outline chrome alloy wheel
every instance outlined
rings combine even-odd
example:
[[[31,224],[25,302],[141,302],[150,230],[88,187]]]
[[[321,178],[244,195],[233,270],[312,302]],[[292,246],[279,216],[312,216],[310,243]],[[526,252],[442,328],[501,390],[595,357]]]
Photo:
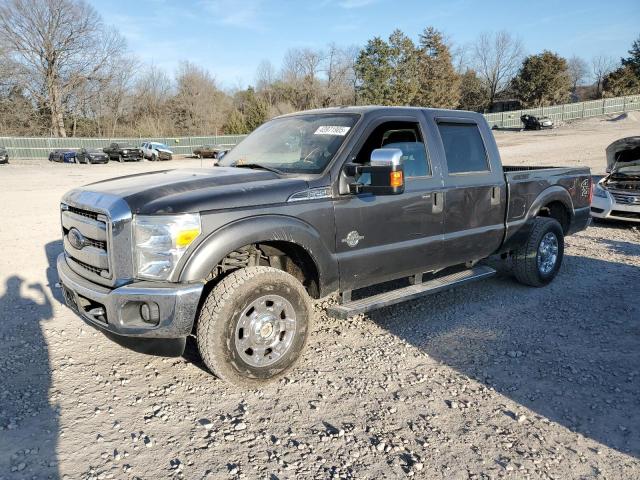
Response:
[[[552,232],[548,232],[543,237],[539,245],[537,255],[537,264],[540,272],[544,275],[548,275],[555,267],[558,257],[558,249],[559,251],[558,240],[556,234]]]
[[[292,344],[296,331],[296,314],[291,302],[278,295],[265,295],[251,302],[241,315],[236,327],[234,340],[236,349],[243,361],[253,367],[265,367],[273,364],[286,354]]]

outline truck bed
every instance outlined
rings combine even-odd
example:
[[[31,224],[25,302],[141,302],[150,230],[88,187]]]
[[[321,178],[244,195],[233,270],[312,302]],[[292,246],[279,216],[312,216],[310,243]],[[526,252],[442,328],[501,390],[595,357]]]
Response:
[[[564,225],[565,233],[569,233],[576,210],[583,210],[589,207],[590,171],[588,167],[559,167],[537,166],[502,166],[507,186],[507,206],[505,243],[513,239],[512,237],[532,215],[532,211],[541,208],[533,203],[545,190],[553,190],[560,204],[562,199],[570,198],[570,202],[565,200],[564,204],[567,208],[568,216]]]

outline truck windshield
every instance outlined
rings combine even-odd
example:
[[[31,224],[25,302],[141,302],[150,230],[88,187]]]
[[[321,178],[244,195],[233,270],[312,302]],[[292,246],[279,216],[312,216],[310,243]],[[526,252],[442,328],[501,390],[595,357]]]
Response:
[[[285,173],[321,173],[333,158],[359,117],[355,114],[305,114],[274,119],[262,125],[230,151],[220,162],[220,166],[260,165],[278,170]]]

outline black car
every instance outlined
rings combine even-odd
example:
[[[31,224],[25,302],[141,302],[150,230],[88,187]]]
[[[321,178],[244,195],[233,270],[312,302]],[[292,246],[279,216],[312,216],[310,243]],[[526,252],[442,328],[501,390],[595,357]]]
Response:
[[[524,125],[524,130],[540,130],[544,128],[553,128],[554,125],[552,120],[547,117],[537,117],[529,114],[525,114],[520,117],[520,119]]]
[[[108,163],[109,159],[108,155],[102,150],[98,149],[89,149],[83,148],[78,151],[76,156],[77,162],[87,164]]]
[[[9,162],[9,156],[8,152],[6,148],[2,146],[0,146],[0,164],[8,164]]]
[[[114,142],[107,147],[103,149],[104,153],[108,156],[110,160],[118,160],[119,162],[130,161],[142,161],[142,151],[138,148],[127,144]]]
[[[77,163],[77,154],[76,150],[72,149],[56,149],[49,154],[49,161],[63,163]]]

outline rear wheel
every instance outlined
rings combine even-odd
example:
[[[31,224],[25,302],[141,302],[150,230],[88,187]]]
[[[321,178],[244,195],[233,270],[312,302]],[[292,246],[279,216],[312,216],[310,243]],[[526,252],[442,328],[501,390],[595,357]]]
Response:
[[[217,377],[234,384],[247,387],[255,386],[278,378],[294,365],[303,351],[311,324],[312,309],[308,295],[301,283],[288,273],[269,267],[247,267],[231,273],[213,288],[203,304],[198,321],[196,332],[198,347],[205,364]]]
[[[538,217],[534,221],[528,237],[524,245],[516,251],[513,260],[513,271],[516,278],[519,282],[530,286],[541,287],[551,282],[557,274],[562,263],[564,250],[564,236],[562,228],[559,222],[552,218]]]

